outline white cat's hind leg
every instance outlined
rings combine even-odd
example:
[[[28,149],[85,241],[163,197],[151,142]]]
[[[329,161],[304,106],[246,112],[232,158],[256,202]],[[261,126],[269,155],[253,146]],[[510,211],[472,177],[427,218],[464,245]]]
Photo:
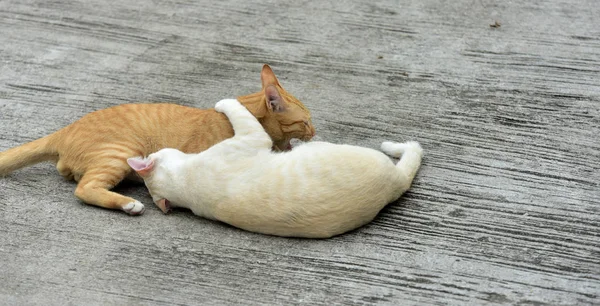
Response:
[[[410,151],[422,156],[422,149],[419,143],[415,141],[409,141],[404,143],[390,142],[383,142],[381,146],[381,150],[388,155],[396,158],[400,158],[405,152]]]
[[[423,154],[423,150],[418,142],[412,141],[403,143],[387,142],[382,143],[381,150],[387,154],[394,157],[400,157],[400,159],[396,165],[398,176],[399,195],[409,188],[420,166]]]

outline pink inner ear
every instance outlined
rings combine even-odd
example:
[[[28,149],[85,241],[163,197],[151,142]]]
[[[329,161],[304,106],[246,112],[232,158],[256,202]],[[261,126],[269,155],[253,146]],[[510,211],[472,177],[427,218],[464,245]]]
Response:
[[[284,102],[282,97],[274,85],[270,85],[265,88],[265,93],[267,101],[267,105],[272,111],[277,112],[281,112],[285,110]]]
[[[146,175],[150,171],[151,171],[154,164],[154,161],[149,158],[133,157],[127,159],[127,162],[131,168],[137,172],[141,175]]]

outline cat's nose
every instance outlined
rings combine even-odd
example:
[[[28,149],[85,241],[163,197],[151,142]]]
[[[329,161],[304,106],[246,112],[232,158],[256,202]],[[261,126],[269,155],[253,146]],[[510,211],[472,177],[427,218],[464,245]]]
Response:
[[[302,140],[304,141],[308,141],[312,139],[315,135],[315,131],[314,130],[310,130],[312,131],[307,132],[303,138]]]

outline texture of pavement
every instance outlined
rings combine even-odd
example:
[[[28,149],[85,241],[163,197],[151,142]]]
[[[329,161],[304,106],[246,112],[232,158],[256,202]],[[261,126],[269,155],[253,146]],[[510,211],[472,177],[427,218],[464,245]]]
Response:
[[[156,305],[239,304],[460,305],[504,304],[523,305],[586,305],[600,302],[600,53],[599,7],[596,0],[500,1],[474,0],[442,1],[265,1],[127,1],[0,0],[0,151],[45,136],[93,110],[136,101],[162,101],[207,109],[219,100],[259,90],[261,64],[269,63],[286,89],[310,107],[320,140],[377,148],[382,141],[418,140],[426,150],[423,165],[410,192],[389,206],[369,225],[341,236],[324,240],[289,239],[250,233],[179,210],[165,217],[153,204],[144,186],[120,186],[118,190],[145,203],[148,210],[138,217],[85,205],[73,196],[75,184],[62,179],[51,164],[45,163],[14,172],[0,181],[0,305]]]

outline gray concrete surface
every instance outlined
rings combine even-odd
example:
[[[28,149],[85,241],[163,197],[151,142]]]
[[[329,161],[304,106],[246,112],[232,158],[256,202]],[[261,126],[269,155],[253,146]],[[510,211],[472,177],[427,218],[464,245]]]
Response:
[[[501,1],[469,0],[447,1],[190,1],[51,1],[5,0],[0,2],[0,150],[44,136],[96,109],[133,101],[163,101],[208,108],[220,99],[257,90],[261,64],[270,63],[285,87],[311,108],[319,137],[324,140],[376,148],[383,140],[419,140],[427,151],[423,167],[411,191],[385,209],[371,225],[329,240],[286,239],[250,233],[195,217],[185,210],[162,216],[142,186],[122,186],[118,190],[149,205],[141,218],[84,205],[73,196],[74,183],[64,181],[50,164],[41,164],[0,179],[0,305],[194,305],[198,304],[423,305],[587,305],[600,303],[600,79],[600,10],[596,0]]]

